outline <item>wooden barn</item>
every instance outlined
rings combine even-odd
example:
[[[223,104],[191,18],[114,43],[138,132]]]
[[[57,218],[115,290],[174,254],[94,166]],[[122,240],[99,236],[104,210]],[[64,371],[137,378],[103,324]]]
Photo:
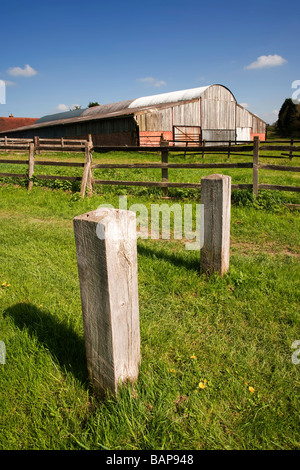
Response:
[[[239,105],[230,90],[224,86],[216,84],[208,86],[143,97],[136,99],[82,109],[45,116],[29,126],[25,126],[5,133],[10,137],[31,138],[35,136],[42,138],[87,138],[90,133],[95,148],[102,146],[137,146],[158,146],[161,138],[170,142],[170,146],[187,142],[192,145],[198,145],[203,140],[220,142],[229,140],[233,142],[251,141],[255,135],[264,141],[266,133],[266,123],[258,117]]]

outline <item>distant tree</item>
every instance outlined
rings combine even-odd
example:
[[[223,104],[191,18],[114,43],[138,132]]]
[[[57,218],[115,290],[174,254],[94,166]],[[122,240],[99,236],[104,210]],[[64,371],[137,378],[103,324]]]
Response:
[[[70,109],[73,110],[78,110],[82,109],[81,105],[75,105]]]
[[[101,105],[97,102],[89,102],[88,107],[89,108]]]
[[[285,137],[298,135],[300,131],[300,121],[299,119],[300,115],[299,110],[299,106],[293,103],[292,99],[288,98],[283,103],[279,112],[277,124],[276,123],[277,130],[280,136]]]

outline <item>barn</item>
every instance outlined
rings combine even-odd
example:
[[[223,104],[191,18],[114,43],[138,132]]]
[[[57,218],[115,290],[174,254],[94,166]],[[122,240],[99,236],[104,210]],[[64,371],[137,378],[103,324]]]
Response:
[[[266,123],[260,118],[238,104],[234,96],[228,88],[222,85],[217,84],[208,86],[160,94],[109,104],[44,116],[29,126],[24,126],[12,131],[6,132],[9,137],[31,138],[35,136],[42,138],[87,138],[90,134],[95,148],[103,146],[137,146],[155,146],[159,144],[161,138],[170,142],[172,146],[187,142],[196,146],[201,140],[222,142],[231,140],[233,142],[250,141],[256,136],[265,141],[266,129]]]

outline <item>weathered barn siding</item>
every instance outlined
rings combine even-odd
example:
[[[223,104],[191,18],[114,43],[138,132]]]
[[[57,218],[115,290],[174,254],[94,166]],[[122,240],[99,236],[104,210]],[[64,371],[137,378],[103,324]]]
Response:
[[[161,136],[166,140],[172,141],[177,135],[179,136],[178,140],[184,140],[180,138],[182,132],[178,131],[177,126],[189,128],[184,132],[196,135],[196,140],[199,140],[199,129],[195,130],[190,126],[200,126],[200,99],[189,102],[180,104],[176,103],[171,104],[166,108],[162,108],[156,107],[136,114],[136,120],[139,126],[140,144],[143,145],[158,145]]]
[[[150,109],[146,112],[142,114],[137,114],[136,116],[137,122],[139,126],[140,131],[172,131],[172,108],[167,108],[163,109],[153,108],[155,109]]]
[[[119,145],[137,145],[138,134],[135,120],[130,115],[129,117],[125,117],[113,119],[88,120],[84,122],[80,121],[68,124],[62,124],[58,123],[54,125],[31,128],[27,128],[22,130],[8,133],[10,137],[31,138],[37,135],[41,138],[68,138],[87,139],[91,134],[94,146]]]
[[[224,87],[215,85],[208,88],[201,97],[201,122],[202,130],[211,130],[215,129],[218,130],[222,129],[231,130],[235,130],[236,101],[234,97],[229,90]]]
[[[174,106],[173,111],[173,125],[178,126],[200,126],[200,101],[199,100],[187,103]]]
[[[236,139],[245,140],[249,139],[242,139],[241,136],[245,136],[245,129],[247,129],[250,135],[249,140],[253,140],[254,136],[259,136],[260,140],[265,140],[266,128],[266,123],[260,119],[260,118],[241,106],[241,105],[237,104],[236,111],[236,127],[239,134]]]

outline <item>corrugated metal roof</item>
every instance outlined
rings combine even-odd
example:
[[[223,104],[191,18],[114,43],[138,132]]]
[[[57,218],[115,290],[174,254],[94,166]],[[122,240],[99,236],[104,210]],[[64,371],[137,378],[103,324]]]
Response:
[[[44,116],[42,118],[38,119],[37,123],[49,122],[63,119],[67,119],[76,117],[80,116],[83,112],[83,110],[81,109],[75,109],[77,110],[73,110],[57,113],[53,114]]]
[[[188,101],[199,98],[203,94],[205,90],[212,85],[207,86],[190,89],[160,94],[149,96],[139,98],[134,100],[129,104],[128,108],[136,108],[141,107],[154,106],[160,104],[182,101]]]
[[[130,107],[129,105],[135,100],[125,100],[127,101],[123,101],[110,104],[102,105],[97,106],[85,109],[82,114],[82,116],[86,117],[87,116],[91,117],[97,115],[105,115],[122,111],[129,108]]]
[[[62,121],[79,117],[84,118],[93,118],[97,116],[106,117],[111,114],[112,115],[117,113],[123,114],[123,110],[130,110],[128,114],[132,113],[135,108],[146,108],[150,106],[154,106],[173,103],[180,101],[189,101],[200,97],[201,95],[209,86],[195,88],[166,93],[143,97],[137,99],[129,100],[103,105],[96,106],[89,108],[69,111],[45,116],[39,119],[36,124],[53,122],[54,121]]]

